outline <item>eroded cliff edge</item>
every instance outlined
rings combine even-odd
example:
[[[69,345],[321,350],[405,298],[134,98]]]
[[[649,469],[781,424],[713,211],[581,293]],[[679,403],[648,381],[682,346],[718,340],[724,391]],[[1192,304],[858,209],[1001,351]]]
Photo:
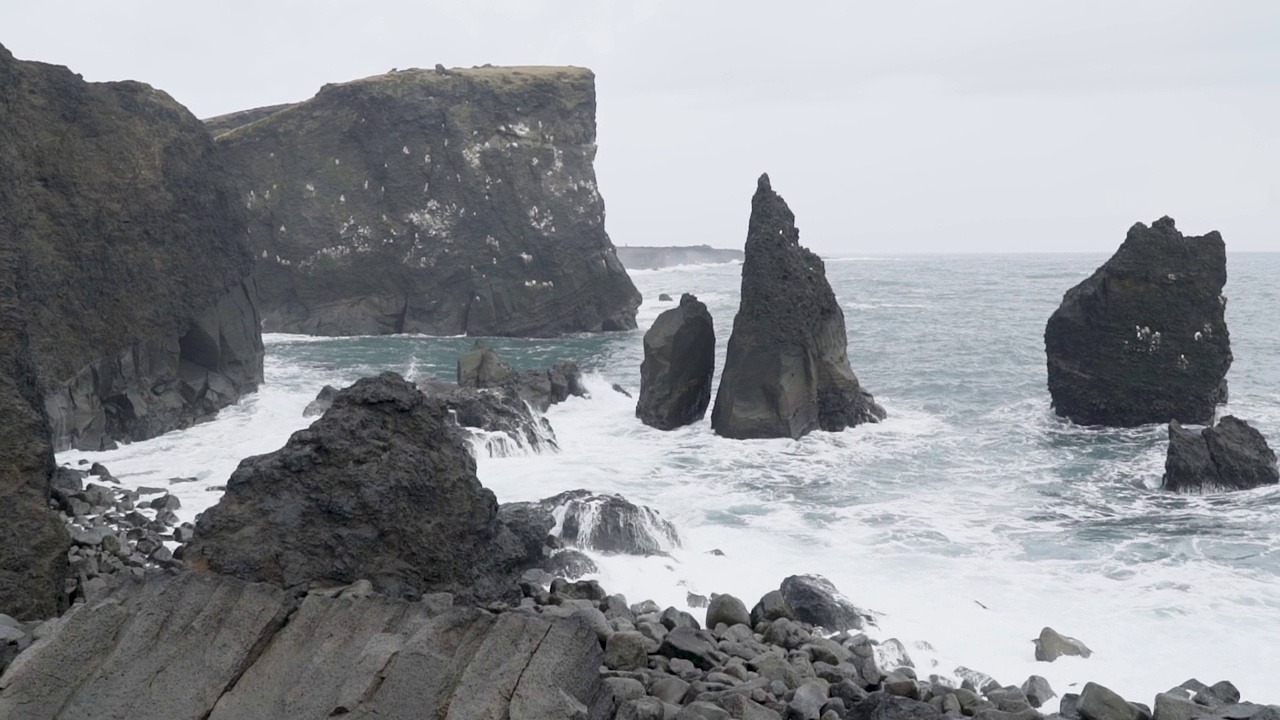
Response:
[[[99,449],[115,440],[142,440],[205,418],[255,388],[261,380],[263,353],[251,254],[245,241],[245,215],[207,129],[191,113],[163,92],[138,82],[88,83],[64,67],[17,60],[0,47],[0,173],[6,180],[0,211],[30,279],[19,295],[55,448]]]
[[[250,210],[250,242],[256,254],[265,330],[333,336],[398,333],[547,336],[573,332],[633,329],[640,297],[618,258],[604,227],[604,210],[592,164],[596,149],[594,74],[583,68],[487,67],[462,70],[406,70],[322,88],[315,98],[252,120],[218,135],[218,143],[240,187],[242,204]],[[222,129],[235,122],[226,116],[209,120]]]

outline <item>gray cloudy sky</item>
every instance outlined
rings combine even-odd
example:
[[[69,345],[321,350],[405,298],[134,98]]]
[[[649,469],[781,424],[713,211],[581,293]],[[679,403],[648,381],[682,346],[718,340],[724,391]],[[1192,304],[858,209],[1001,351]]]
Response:
[[[588,66],[597,73],[599,140],[597,172],[608,210],[607,226],[616,244],[698,244],[741,247],[757,174],[766,170],[798,216],[802,242],[825,254],[980,251],[1110,251],[1132,223],[1171,214],[1187,234],[1221,230],[1230,250],[1280,250],[1280,3],[1273,0],[1034,0],[825,2],[737,0],[416,0],[224,0],[200,4],[170,0],[0,0],[0,41],[20,58],[67,65],[90,80],[139,79],[166,90],[201,116],[310,97],[322,85],[403,68],[486,64],[570,64]]]

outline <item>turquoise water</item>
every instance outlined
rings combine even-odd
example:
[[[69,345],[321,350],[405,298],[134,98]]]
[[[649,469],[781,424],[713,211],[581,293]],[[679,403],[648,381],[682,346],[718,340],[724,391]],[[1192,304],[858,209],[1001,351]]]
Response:
[[[853,368],[890,414],[886,423],[792,440],[730,441],[713,436],[707,423],[663,434],[634,419],[634,402],[609,389],[612,382],[637,391],[642,332],[537,340],[488,339],[513,366],[533,368],[572,358],[586,371],[593,398],[566,402],[548,413],[562,446],[559,454],[479,459],[480,478],[502,501],[540,498],[575,486],[622,494],[657,508],[680,527],[685,547],[667,559],[599,558],[606,588],[681,605],[687,593],[731,592],[751,602],[790,573],[821,571],[856,602],[882,612],[881,635],[931,643],[935,650],[912,650],[925,674],[965,664],[1012,684],[1034,672],[1048,677],[1059,693],[1092,679],[1143,702],[1190,677],[1233,680],[1249,699],[1280,703],[1280,487],[1199,498],[1159,492],[1166,440],[1163,425],[1112,431],[1076,427],[1052,415],[1045,383],[1042,329],[1064,293],[1106,259],[1099,255],[955,255],[828,260],[827,274],[845,310]],[[211,423],[95,456],[126,482],[143,484],[176,475],[197,475],[201,482],[179,486],[187,518],[216,501],[219,487],[242,456],[273,450],[306,422],[300,410],[324,383],[341,384],[381,370],[452,378],[455,360],[475,339],[408,337],[326,339],[268,336],[267,386]],[[1229,413],[1243,417],[1280,446],[1280,254],[1230,255],[1227,317],[1234,355]],[[717,326],[720,363],[736,309],[740,265],[689,266],[632,273],[642,293],[641,329],[674,303],[657,303],[659,293],[693,292],[708,304]],[[1036,664],[1029,641],[1046,623],[1091,645],[1095,657]]]

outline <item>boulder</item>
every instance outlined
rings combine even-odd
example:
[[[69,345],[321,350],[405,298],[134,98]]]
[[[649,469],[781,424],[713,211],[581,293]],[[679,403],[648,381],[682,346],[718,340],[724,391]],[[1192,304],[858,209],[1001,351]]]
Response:
[[[1132,704],[1116,693],[1105,687],[1089,681],[1084,687],[1080,694],[1077,709],[1080,715],[1085,720],[1140,720],[1142,713]]]
[[[212,141],[202,124],[168,94],[139,82],[88,83],[65,67],[17,60],[0,47],[0,151],[0,173],[6,188],[0,192],[0,216],[30,279],[19,295],[27,318],[29,341],[55,449],[101,450],[120,440],[141,440],[206,419],[257,387],[262,379],[263,350],[251,254],[245,238],[246,214]]]
[[[1171,218],[1164,217],[1149,226],[1135,223],[1117,252],[1087,279],[1067,291],[1061,304],[1048,321],[1045,332],[1049,390],[1055,412],[1079,424],[1127,427],[1175,420],[1185,423],[1210,423],[1216,406],[1227,399],[1226,373],[1233,361],[1225,318],[1226,255],[1224,242],[1217,231],[1198,237],[1183,236]]]
[[[457,385],[463,388],[502,388],[510,390],[538,412],[544,412],[552,405],[562,402],[571,396],[586,397],[587,393],[581,381],[581,373],[576,363],[565,361],[546,369],[535,369],[517,373],[491,349],[478,341],[471,351],[458,360],[457,371]]]
[[[309,403],[304,409],[303,416],[310,417],[322,415],[333,403],[338,391],[338,389],[330,385],[324,385],[314,400]]]
[[[849,363],[844,315],[825,277],[825,268],[820,257],[800,245],[793,215],[783,199],[772,190],[767,174],[761,176],[754,196],[742,271],[741,300],[729,341],[725,365],[712,413],[712,428],[717,434],[731,438],[800,437],[814,430],[839,431],[847,427],[883,419],[886,413],[859,383]]]
[[[1084,643],[1074,638],[1062,635],[1053,629],[1046,626],[1042,630],[1038,638],[1033,641],[1035,648],[1035,657],[1037,661],[1051,662],[1062,656],[1079,656],[1085,658],[1091,657],[1092,652]]]
[[[552,336],[567,333],[634,329],[640,296],[617,257],[604,225],[604,209],[592,168],[596,142],[594,74],[582,67],[490,68],[406,70],[322,87],[314,97],[299,104],[216,119],[217,141],[249,213],[249,240],[257,254],[265,330],[332,336],[401,333],[488,336]]]
[[[1233,416],[1224,416],[1217,425],[1198,432],[1185,429],[1175,420],[1169,424],[1169,442],[1162,488],[1169,491],[1194,493],[1228,490],[1241,490],[1280,483],[1280,471],[1277,467],[1277,458],[1260,432]]]
[[[706,616],[706,627],[715,628],[717,624],[722,623],[728,626],[739,624],[751,627],[751,618],[743,602],[734,596],[726,594],[719,594],[710,599]]]
[[[818,574],[786,577],[780,587],[782,598],[793,613],[796,620],[819,626],[833,632],[862,629],[869,622],[874,625],[873,615],[858,608],[840,593],[830,581]]]
[[[632,503],[620,495],[599,495],[583,489],[564,492],[538,502],[542,507],[562,518],[557,535],[564,543],[608,554],[663,555],[680,544],[678,533],[673,525],[653,509]]]
[[[366,577],[380,593],[413,598],[421,593],[446,591],[477,599],[519,596],[514,583],[520,572],[542,560],[540,540],[553,524],[548,513],[531,522],[524,513],[516,523],[500,516],[496,499],[475,477],[475,462],[442,401],[429,398],[393,372],[362,380],[339,392],[332,407],[309,427],[295,433],[281,450],[241,461],[218,504],[199,516],[194,540],[184,549],[188,565],[289,588],[345,584]]]
[[[705,305],[686,292],[681,298],[679,306],[661,313],[643,338],[644,357],[641,367],[641,387],[635,415],[645,424],[664,431],[687,425],[702,419],[710,400],[715,361],[715,335],[712,319]]]

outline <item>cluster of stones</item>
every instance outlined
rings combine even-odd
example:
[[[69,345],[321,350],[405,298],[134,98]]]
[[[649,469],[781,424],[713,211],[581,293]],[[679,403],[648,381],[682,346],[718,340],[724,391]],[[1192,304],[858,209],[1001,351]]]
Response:
[[[194,527],[189,523],[181,523],[174,512],[181,506],[178,498],[161,488],[143,487],[132,490],[115,486],[118,482],[105,467],[95,462],[87,472],[64,466],[58,468],[54,475],[51,505],[63,513],[72,542],[67,554],[69,572],[63,589],[69,601],[98,599],[117,585],[123,576],[142,578],[149,569],[181,569],[184,564],[165,543],[184,543],[192,538]],[[84,482],[87,477],[94,477],[102,482]]]

